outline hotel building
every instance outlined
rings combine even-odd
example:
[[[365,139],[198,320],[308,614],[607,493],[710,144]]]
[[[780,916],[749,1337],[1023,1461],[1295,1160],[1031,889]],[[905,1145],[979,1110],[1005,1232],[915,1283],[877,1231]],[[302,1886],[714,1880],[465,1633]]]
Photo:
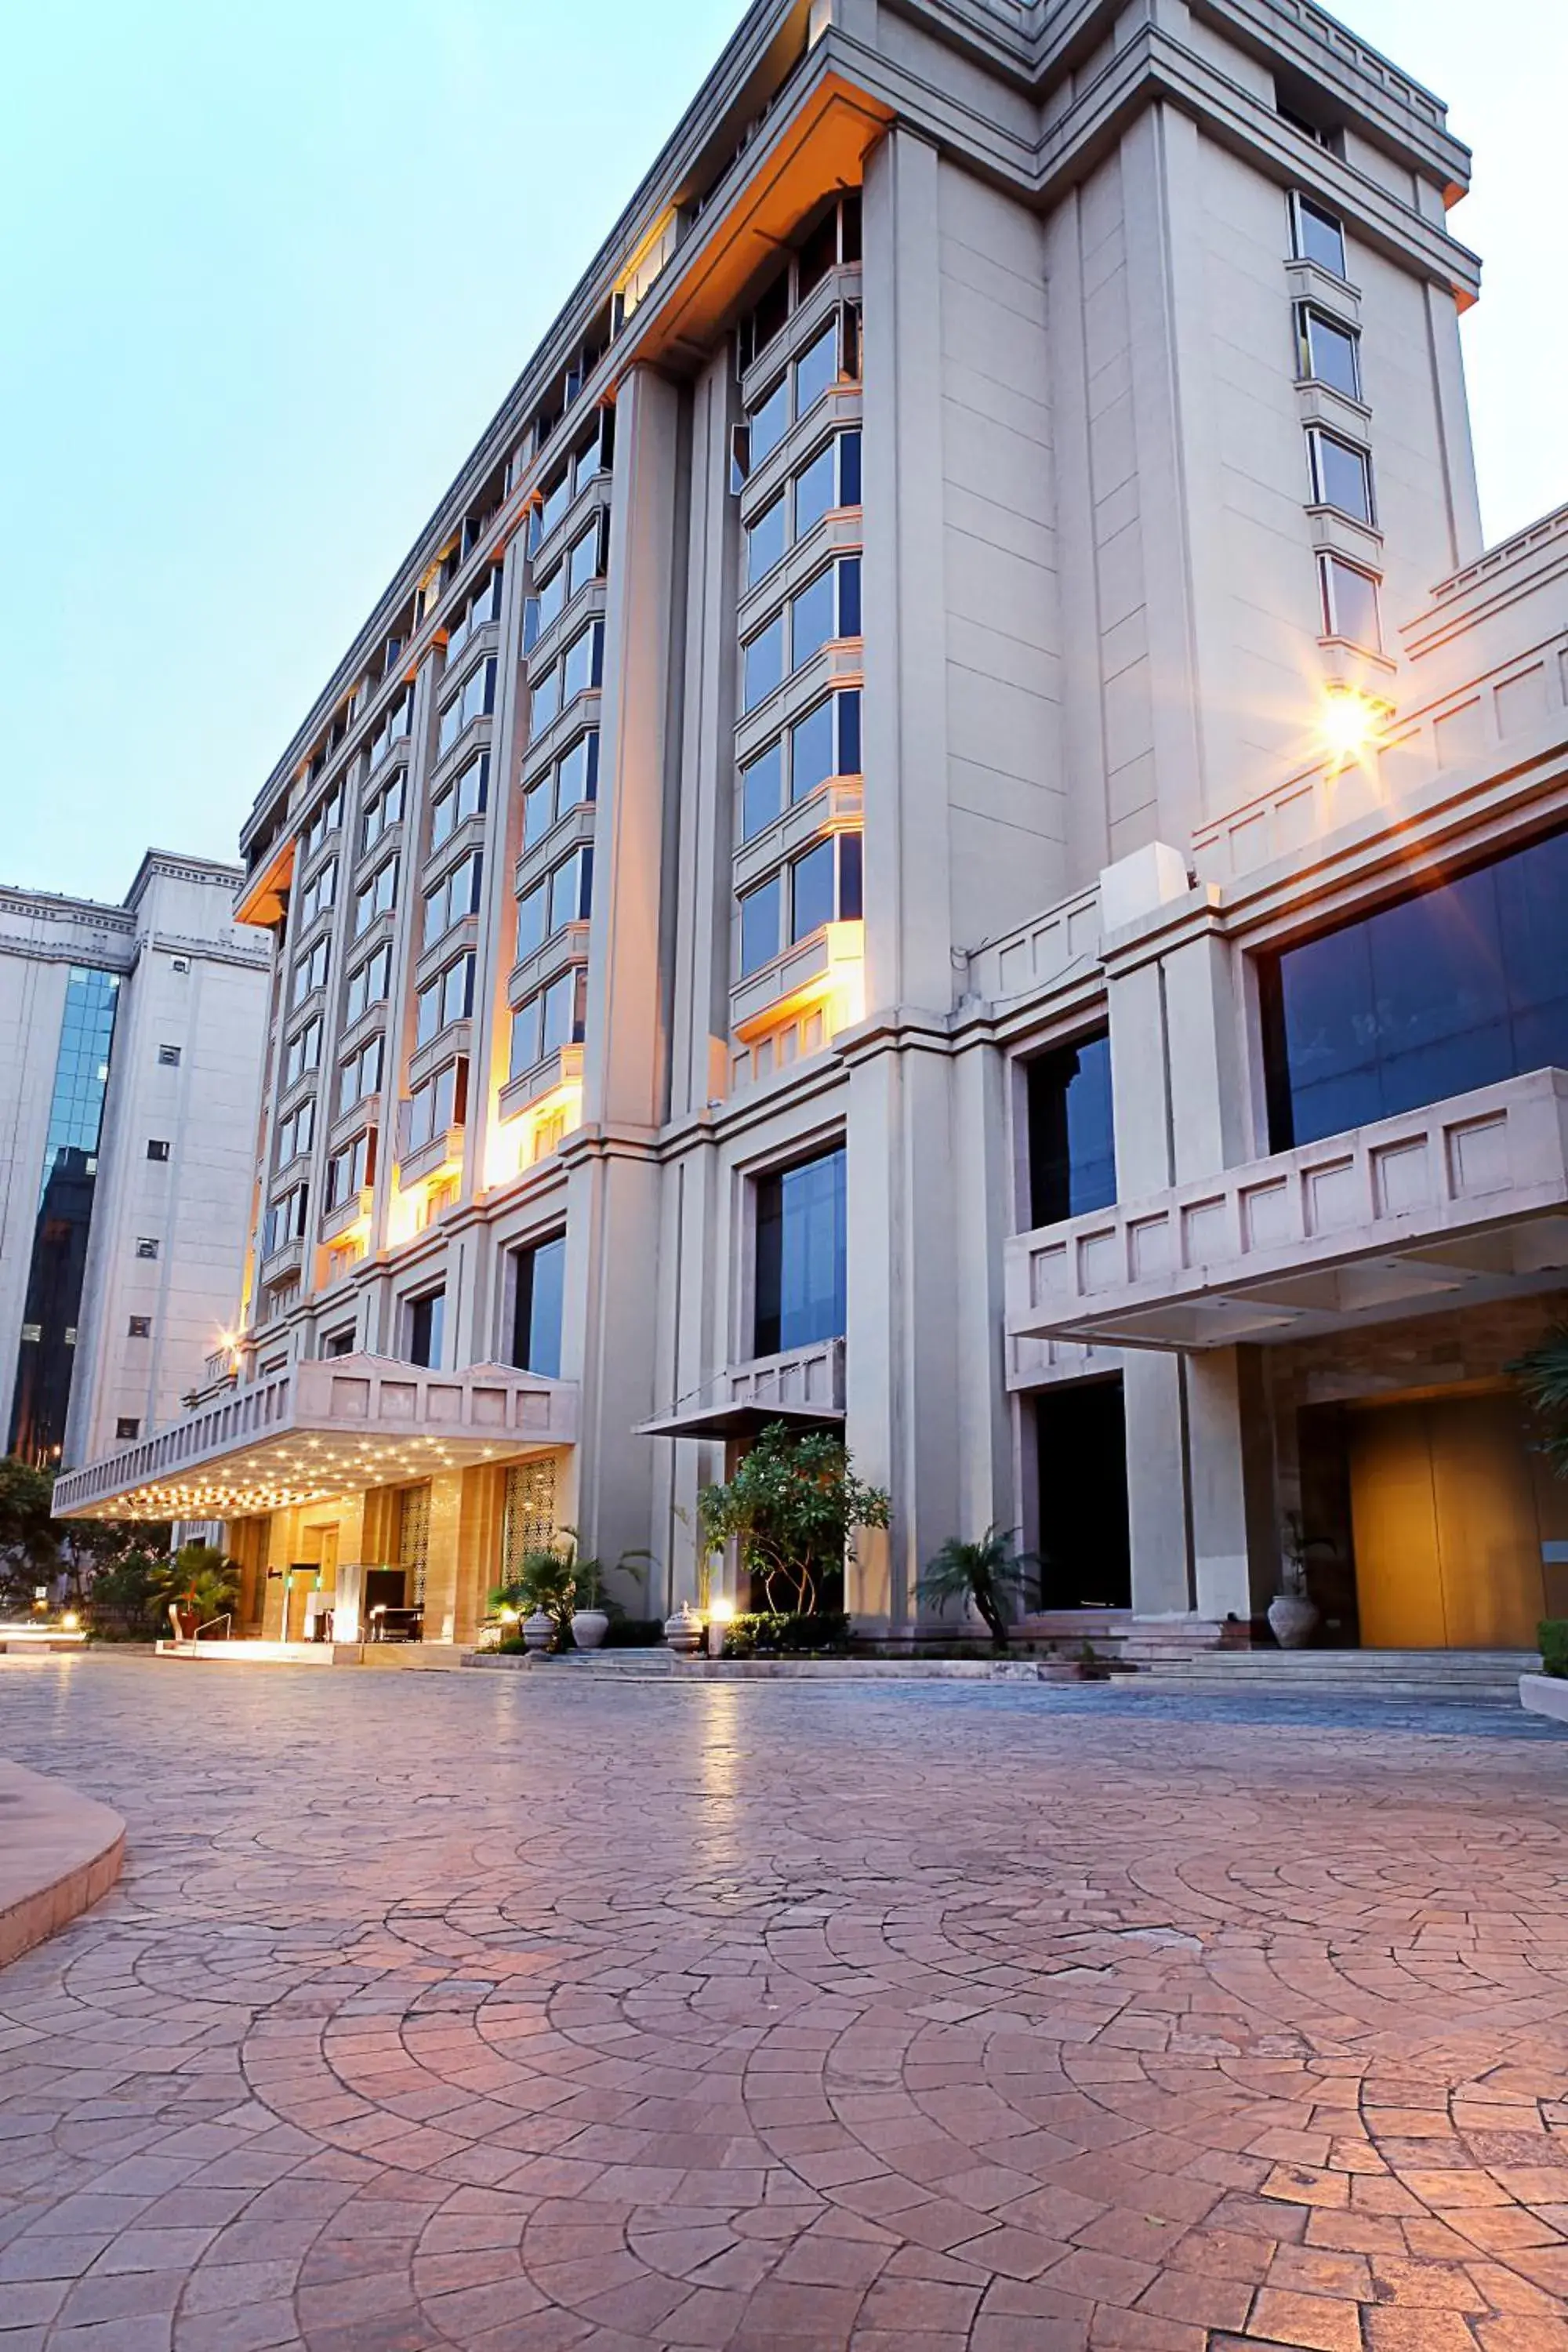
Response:
[[[858,1542],[848,1598],[868,1632],[908,1629],[919,1570],[947,1537],[1015,1525],[1045,1559],[1045,1622],[1094,1609],[1211,1642],[1267,1606],[1290,1514],[1301,1517],[1329,1640],[1393,1646],[1524,1644],[1545,1607],[1567,1608],[1564,1501],[1529,1451],[1505,1368],[1560,1307],[1568,1257],[1568,510],[1489,551],[1480,532],[1458,326],[1479,268],[1447,225],[1469,173],[1441,102],[1306,0],[759,0],[261,791],[245,834],[240,915],[277,941],[258,1213],[237,1346],[189,1416],[61,1485],[68,1510],[227,1518],[253,1623],[293,1633],[325,1593],[352,1639],[374,1591],[422,1609],[426,1640],[470,1641],[488,1590],[539,1532],[568,1524],[604,1559],[647,1547],[658,1568],[619,1597],[645,1615],[693,1591],[695,1495],[769,1417],[842,1427],[860,1473],[891,1490],[892,1526]]]
[[[251,1212],[269,957],[267,940],[235,923],[232,900],[242,873],[232,866],[150,850],[121,906],[0,887],[0,1401],[7,1452],[42,1468],[109,1458],[173,1421],[234,1311],[243,1234]]]

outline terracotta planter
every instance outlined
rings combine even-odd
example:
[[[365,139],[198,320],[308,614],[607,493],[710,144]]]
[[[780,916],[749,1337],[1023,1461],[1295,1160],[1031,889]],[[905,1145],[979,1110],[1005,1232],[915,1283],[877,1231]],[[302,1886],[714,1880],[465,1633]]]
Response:
[[[1279,1592],[1270,1602],[1267,1612],[1269,1625],[1280,1648],[1290,1650],[1309,1646],[1320,1621],[1320,1612],[1309,1597],[1301,1592]]]
[[[603,1645],[608,1630],[609,1619],[605,1612],[592,1608],[575,1611],[571,1620],[574,1640],[577,1648],[584,1651],[595,1650]]]
[[[665,1637],[668,1646],[675,1654],[688,1656],[695,1654],[702,1643],[704,1633],[703,1621],[696,1610],[689,1603],[684,1604],[665,1622]]]
[[[553,1619],[545,1612],[538,1611],[522,1622],[521,1632],[525,1648],[531,1654],[542,1654],[549,1650],[554,1639],[556,1630]]]

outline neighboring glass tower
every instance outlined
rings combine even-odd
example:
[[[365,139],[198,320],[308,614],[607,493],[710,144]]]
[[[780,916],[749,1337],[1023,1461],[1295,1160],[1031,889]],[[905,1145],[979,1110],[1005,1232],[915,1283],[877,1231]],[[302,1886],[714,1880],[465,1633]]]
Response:
[[[120,974],[75,965],[70,970],[58,1047],[20,1340],[8,1451],[45,1466],[59,1458],[69,1401],[105,1102],[121,986]]]

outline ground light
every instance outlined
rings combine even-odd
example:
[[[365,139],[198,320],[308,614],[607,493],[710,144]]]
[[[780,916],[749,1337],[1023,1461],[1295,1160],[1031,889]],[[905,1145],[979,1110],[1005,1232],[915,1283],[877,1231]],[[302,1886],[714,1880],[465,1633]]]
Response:
[[[710,1600],[707,1612],[707,1643],[709,1657],[715,1658],[721,1656],[726,1631],[736,1614],[733,1600],[721,1595]]]

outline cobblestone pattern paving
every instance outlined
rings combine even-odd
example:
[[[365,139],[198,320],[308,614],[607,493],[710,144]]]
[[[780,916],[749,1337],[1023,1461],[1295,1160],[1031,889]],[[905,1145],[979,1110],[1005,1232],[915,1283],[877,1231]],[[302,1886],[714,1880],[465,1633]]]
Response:
[[[754,2352],[1568,2352],[1568,1743],[1498,1716],[1131,1700],[1111,1692],[609,1687],[556,1670],[510,1677],[187,1672],[94,1657],[0,1670],[0,1748],[102,1793],[132,1824],[127,1879],[98,1911],[0,1976],[0,2352],[628,2352],[722,2346]]]

